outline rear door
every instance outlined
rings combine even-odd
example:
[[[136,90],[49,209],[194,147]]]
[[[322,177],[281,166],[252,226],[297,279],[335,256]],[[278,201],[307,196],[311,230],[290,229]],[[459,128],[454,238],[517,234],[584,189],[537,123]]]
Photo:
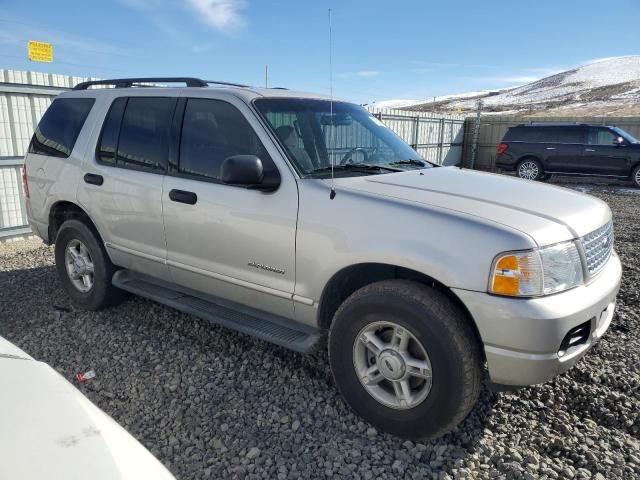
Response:
[[[601,175],[606,175],[627,176],[630,168],[630,152],[626,145],[622,145],[614,144],[618,136],[614,132],[607,128],[601,127],[589,127],[589,132],[587,142],[584,149],[583,163],[585,173],[591,173]]]
[[[545,172],[557,172],[566,173],[580,170],[586,133],[586,128],[579,126],[570,126],[547,126],[540,129],[540,136],[538,141],[542,143],[541,147],[542,151],[545,156],[544,165]]]
[[[86,164],[78,195],[79,200],[97,225],[110,255],[115,264],[136,271],[156,276],[167,276],[166,250],[162,211],[162,195],[163,181],[167,166],[172,120],[177,99],[157,96],[115,97],[109,108],[98,139]]]
[[[297,184],[290,170],[284,165],[281,156],[257,119],[242,101],[225,97],[224,99],[204,98],[181,99],[183,119],[176,161],[165,180],[164,192],[162,197],[170,273],[174,282],[197,291],[250,306],[260,310],[292,318],[295,277],[295,241],[298,204]],[[220,173],[222,162],[230,155],[254,154],[260,157],[265,167],[265,175],[275,175],[281,178],[278,190],[268,193],[222,183]]]

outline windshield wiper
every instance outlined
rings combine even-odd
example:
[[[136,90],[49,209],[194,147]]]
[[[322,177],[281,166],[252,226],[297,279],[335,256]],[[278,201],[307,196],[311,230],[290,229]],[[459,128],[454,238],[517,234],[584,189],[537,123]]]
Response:
[[[342,171],[349,170],[369,172],[379,172],[383,171],[392,172],[398,172],[402,171],[401,169],[393,168],[380,165],[367,164],[359,163],[351,163],[343,165],[334,165],[334,171]],[[330,172],[332,169],[331,165],[327,167],[323,167],[309,171],[308,174],[312,174]]]
[[[405,160],[400,160],[389,163],[389,165],[407,165],[424,167],[428,165],[425,161],[414,159],[407,159]]]

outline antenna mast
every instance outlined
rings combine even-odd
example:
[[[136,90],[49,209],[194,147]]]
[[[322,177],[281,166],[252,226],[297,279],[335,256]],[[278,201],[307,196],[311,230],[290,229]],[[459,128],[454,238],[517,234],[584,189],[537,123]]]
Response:
[[[334,120],[333,115],[333,92],[332,69],[332,11],[330,7],[328,10],[329,34],[329,72],[330,94],[330,112],[331,126],[329,141],[331,147],[335,147],[333,140],[334,140],[334,131],[333,124]],[[331,161],[331,186],[330,199],[334,199],[336,195],[334,177],[335,153],[335,148],[332,148]]]
[[[268,64],[265,64],[265,88],[268,88]]]

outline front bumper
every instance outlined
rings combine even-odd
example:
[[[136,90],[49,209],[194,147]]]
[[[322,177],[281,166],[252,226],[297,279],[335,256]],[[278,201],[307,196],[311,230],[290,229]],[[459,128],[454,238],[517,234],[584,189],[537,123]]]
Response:
[[[619,289],[621,277],[621,265],[618,257],[614,252],[604,269],[590,283],[565,292],[545,297],[526,299],[501,297],[473,291],[454,289],[456,294],[466,306],[474,319],[483,342],[491,381],[497,384],[519,386],[541,383],[549,380],[573,366],[602,336],[610,324],[614,314],[616,296]],[[584,341],[566,350],[561,350],[562,341],[569,331],[589,321],[589,334]]]

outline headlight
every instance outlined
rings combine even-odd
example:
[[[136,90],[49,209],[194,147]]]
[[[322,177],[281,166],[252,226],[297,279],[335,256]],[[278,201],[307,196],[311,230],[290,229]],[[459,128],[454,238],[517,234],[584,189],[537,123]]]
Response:
[[[490,293],[512,296],[540,296],[560,292],[574,287],[583,283],[583,271],[581,259],[574,241],[569,241],[540,249],[515,252],[508,252],[498,255],[494,261],[491,276],[489,288]]]

